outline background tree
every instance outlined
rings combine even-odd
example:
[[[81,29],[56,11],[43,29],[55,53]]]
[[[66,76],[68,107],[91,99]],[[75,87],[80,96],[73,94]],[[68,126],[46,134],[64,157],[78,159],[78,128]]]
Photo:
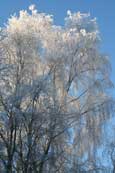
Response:
[[[14,16],[9,19],[6,27],[2,29],[0,45],[0,101],[1,105],[0,114],[0,157],[1,171],[10,173],[15,172],[19,173],[46,172],[54,173],[55,172],[63,173],[74,172],[92,171],[96,172],[97,168],[96,163],[96,155],[97,149],[101,141],[101,133],[103,124],[110,118],[110,113],[112,100],[107,91],[113,85],[109,79],[110,69],[109,59],[99,51],[99,43],[100,39],[97,24],[95,19],[91,19],[89,14],[72,13],[68,11],[64,26],[54,26],[52,16],[42,13],[38,13],[33,5],[28,9],[32,12],[20,11],[19,17]],[[88,168],[84,167],[86,162],[88,163]],[[89,162],[94,164],[90,166]]]

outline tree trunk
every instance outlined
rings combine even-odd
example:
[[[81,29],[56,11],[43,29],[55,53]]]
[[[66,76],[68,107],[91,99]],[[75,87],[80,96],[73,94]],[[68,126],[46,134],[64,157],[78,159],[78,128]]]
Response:
[[[5,172],[9,173],[12,173],[12,160],[9,159],[7,166],[7,171]]]

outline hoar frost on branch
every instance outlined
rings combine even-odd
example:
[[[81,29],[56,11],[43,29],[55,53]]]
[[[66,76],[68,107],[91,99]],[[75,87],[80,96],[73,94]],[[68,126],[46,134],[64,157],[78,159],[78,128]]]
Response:
[[[37,172],[52,173],[56,172],[65,173],[79,171],[87,171],[101,169],[96,161],[96,152],[99,145],[102,141],[101,135],[103,125],[110,116],[110,109],[112,102],[111,97],[107,94],[108,89],[113,86],[109,78],[110,72],[110,68],[109,59],[99,51],[99,46],[100,38],[96,19],[91,19],[90,14],[72,13],[69,10],[65,19],[65,24],[63,27],[54,25],[52,16],[37,12],[34,5],[29,7],[29,12],[21,10],[19,16],[13,16],[9,19],[6,27],[2,29],[1,33],[0,50],[0,147],[0,171],[10,173],[14,172],[21,173],[33,173]]]

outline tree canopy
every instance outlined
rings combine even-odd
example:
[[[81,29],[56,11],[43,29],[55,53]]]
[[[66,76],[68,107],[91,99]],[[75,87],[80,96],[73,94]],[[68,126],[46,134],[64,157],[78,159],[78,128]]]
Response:
[[[72,13],[68,10],[64,26],[56,26],[53,21],[53,16],[38,12],[33,5],[29,7],[29,11],[20,11],[19,16],[12,16],[5,27],[1,29],[0,38],[0,171],[10,173],[16,172],[17,173],[66,173],[87,172],[91,173],[104,172],[104,168],[97,159],[98,155],[98,147],[103,141],[102,133],[104,125],[111,116],[112,104],[113,100],[108,93],[109,89],[113,86],[110,78],[111,66],[109,62],[109,58],[101,52],[99,47],[100,43],[100,36],[96,20],[91,18],[90,14]]]

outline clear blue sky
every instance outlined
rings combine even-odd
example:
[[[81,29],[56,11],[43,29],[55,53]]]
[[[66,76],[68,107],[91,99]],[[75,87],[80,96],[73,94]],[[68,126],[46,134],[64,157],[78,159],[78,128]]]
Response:
[[[115,0],[0,0],[0,25],[2,26],[7,20],[7,19],[11,14],[18,13],[19,10],[23,9],[27,9],[30,4],[36,4],[38,11],[43,12],[49,13],[54,15],[55,23],[58,24],[63,24],[64,22],[64,18],[66,15],[66,11],[69,9],[74,12],[78,11],[85,12],[90,12],[91,16],[93,17],[97,17],[102,39],[102,49],[106,54],[110,56],[112,67],[112,80],[115,85]],[[115,91],[114,94],[115,96]]]

